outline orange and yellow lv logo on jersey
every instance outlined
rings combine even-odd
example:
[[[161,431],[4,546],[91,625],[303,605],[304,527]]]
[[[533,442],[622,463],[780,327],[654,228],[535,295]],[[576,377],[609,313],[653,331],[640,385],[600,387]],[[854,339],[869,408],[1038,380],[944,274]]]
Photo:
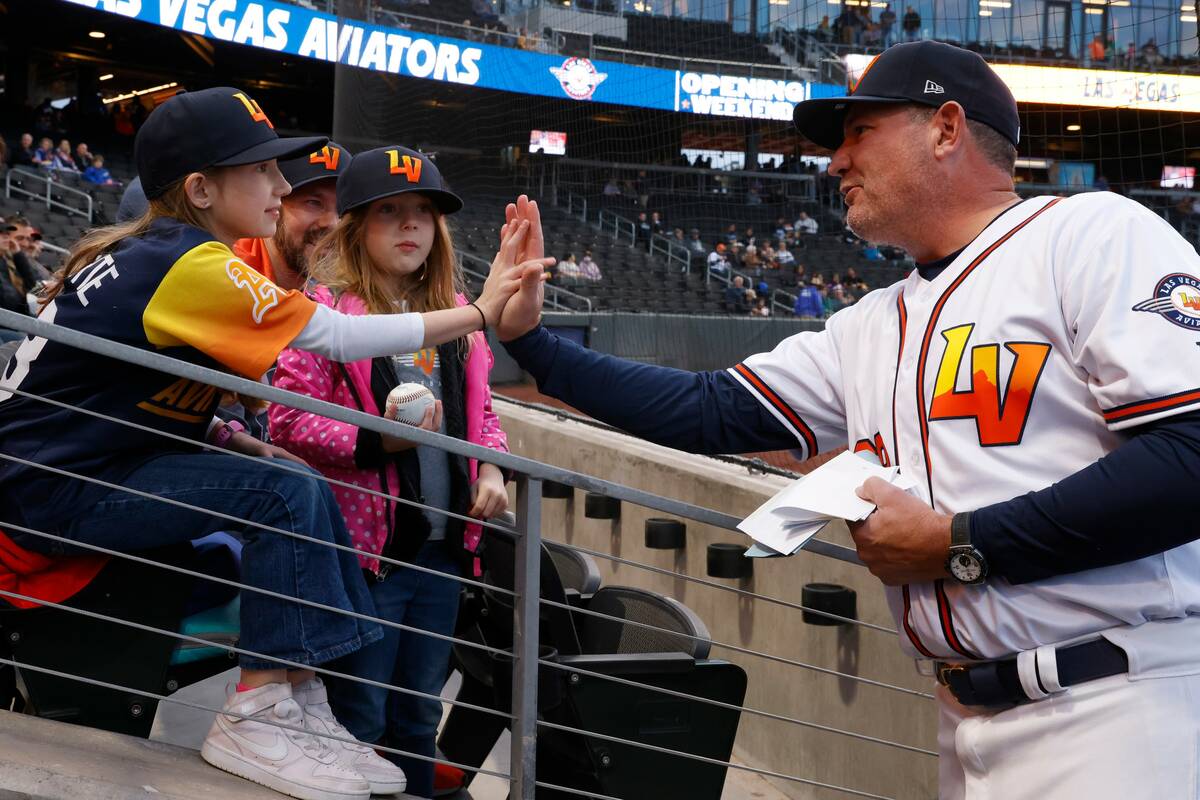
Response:
[[[390,175],[403,174],[409,183],[419,183],[422,169],[422,159],[405,155],[401,157],[398,150],[389,150]]]
[[[325,146],[320,151],[310,154],[310,164],[323,164],[328,171],[336,171],[340,158],[340,149],[336,147]]]
[[[947,346],[938,369],[929,420],[975,419],[980,446],[1014,445],[1020,443],[1029,415],[1033,397],[1051,348],[1050,344],[1034,342],[1008,342],[1003,345],[1014,357],[1006,388],[1002,396],[999,381],[999,344],[984,344],[973,347],[971,353],[971,390],[959,391],[956,387],[963,356],[974,325],[966,324],[942,331]]]
[[[265,122],[269,128],[274,129],[273,125],[256,101],[250,98],[243,93],[237,92],[232,96],[238,99],[250,114],[252,118],[255,122]]]

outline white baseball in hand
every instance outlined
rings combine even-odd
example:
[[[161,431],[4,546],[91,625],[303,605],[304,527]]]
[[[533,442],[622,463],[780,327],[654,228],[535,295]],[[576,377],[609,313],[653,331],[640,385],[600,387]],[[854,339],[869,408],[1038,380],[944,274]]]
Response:
[[[412,425],[419,425],[424,417],[426,410],[434,405],[435,397],[429,388],[417,383],[405,383],[397,386],[390,391],[386,401],[385,418],[398,421]]]

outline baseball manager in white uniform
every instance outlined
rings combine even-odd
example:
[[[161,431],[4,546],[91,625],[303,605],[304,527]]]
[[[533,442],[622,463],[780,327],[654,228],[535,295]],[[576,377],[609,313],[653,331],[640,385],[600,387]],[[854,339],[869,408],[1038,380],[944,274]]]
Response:
[[[531,280],[507,307],[498,335],[544,392],[646,439],[695,452],[740,452],[799,447],[808,455],[840,446],[871,452],[919,481],[919,500],[874,479],[858,490],[879,509],[852,530],[860,557],[885,585],[906,652],[934,662],[939,684],[940,797],[998,800],[1200,798],[1200,521],[1195,501],[1200,481],[1200,257],[1178,233],[1144,206],[1109,192],[1020,200],[1012,179],[1020,128],[1012,94],[979,56],[947,44],[921,42],[893,46],[872,62],[849,97],[807,101],[795,108],[798,131],[835,152],[829,171],[840,178],[851,228],[865,239],[904,247],[918,262],[910,276],[831,316],[824,331],[800,333],[726,371],[693,373],[625,361],[586,350],[538,326],[540,284]],[[536,218],[536,206],[509,214]]]

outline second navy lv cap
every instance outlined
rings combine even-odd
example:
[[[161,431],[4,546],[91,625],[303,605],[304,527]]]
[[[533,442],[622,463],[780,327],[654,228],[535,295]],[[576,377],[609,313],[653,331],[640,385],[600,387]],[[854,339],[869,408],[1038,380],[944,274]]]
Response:
[[[135,138],[135,160],[145,197],[152,200],[160,196],[174,183],[192,173],[212,167],[245,165],[273,159],[283,159],[317,150],[329,140],[325,137],[280,138],[267,116],[253,99],[240,90],[230,87],[216,87],[192,92],[182,92],[164,102],[148,116]]]
[[[849,109],[856,103],[913,103],[935,108],[953,100],[962,106],[968,119],[983,123],[996,130],[1015,146],[1019,143],[1020,128],[1016,102],[1009,88],[978,54],[952,45],[933,41],[920,41],[893,45],[871,61],[847,96],[807,100],[796,105],[794,112],[795,126],[801,134],[822,147],[837,149],[844,139],[843,124]]]
[[[337,181],[337,211],[339,215],[384,197],[413,192],[417,192],[429,197],[443,214],[451,214],[463,208],[463,201],[454,193],[446,189],[441,173],[428,155],[404,147],[390,146],[366,151],[355,155],[349,167]]]
[[[327,144],[315,151],[279,161],[277,166],[293,190],[314,182],[325,179],[337,179],[348,169],[352,158],[351,153],[331,139]]]

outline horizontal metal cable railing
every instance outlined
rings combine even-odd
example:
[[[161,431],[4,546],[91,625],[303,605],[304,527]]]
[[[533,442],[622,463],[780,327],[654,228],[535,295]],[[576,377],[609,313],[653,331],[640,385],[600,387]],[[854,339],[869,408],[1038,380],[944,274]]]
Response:
[[[538,666],[574,673],[726,709],[924,755],[935,755],[930,750],[771,712],[684,693],[538,657],[539,608],[554,608],[672,636],[697,639],[678,631],[562,604],[540,596],[541,542],[540,519],[541,481],[553,480],[700,522],[732,530],[738,519],[717,512],[471,444],[169,358],[7,312],[0,312],[0,325],[108,356],[295,408],[460,455],[482,459],[518,473],[518,526],[484,522],[484,527],[513,537],[516,544],[515,585],[512,589],[481,581],[397,561],[394,565],[451,578],[490,594],[513,598],[513,649],[498,648],[461,638],[449,637],[352,611],[324,606],[322,610],[453,642],[458,645],[513,659],[513,714],[368,680],[371,685],[505,718],[512,730],[511,775],[464,768],[512,781],[513,797],[533,797],[535,786],[593,798],[607,796],[535,780],[535,755],[538,727],[580,733],[605,740],[605,736],[536,718],[536,687]],[[0,530],[16,531],[124,559],[253,592],[272,594],[264,589],[89,544],[0,520]],[[865,797],[883,797],[865,791],[710,758],[617,737],[607,737],[630,746]],[[371,558],[376,554],[165,498],[149,496],[155,500],[229,521],[236,529],[251,528]],[[709,639],[712,646],[927,699],[929,694]],[[220,648],[239,656],[264,657],[245,649],[108,616],[109,621],[190,642]],[[614,557],[619,562],[798,609],[804,606]],[[137,490],[1,453],[2,459],[135,494]],[[463,521],[480,522],[469,517],[376,491],[376,496]],[[811,551],[856,564],[853,550],[822,541]],[[269,467],[302,474],[335,485],[352,485],[308,472],[281,460],[258,461]],[[105,416],[5,386],[3,391],[79,413]],[[0,597],[24,600],[86,616],[94,613],[1,590]],[[109,417],[112,423],[136,427],[207,449],[221,449]],[[363,680],[316,666],[313,671],[336,679]],[[174,698],[127,687],[117,688],[175,703]],[[288,602],[321,607],[300,597],[278,596]],[[311,667],[267,655],[268,659],[296,668]],[[893,630],[852,620],[845,620],[895,635]],[[32,666],[0,658],[0,663],[34,670]],[[587,549],[558,545],[583,552]]]

